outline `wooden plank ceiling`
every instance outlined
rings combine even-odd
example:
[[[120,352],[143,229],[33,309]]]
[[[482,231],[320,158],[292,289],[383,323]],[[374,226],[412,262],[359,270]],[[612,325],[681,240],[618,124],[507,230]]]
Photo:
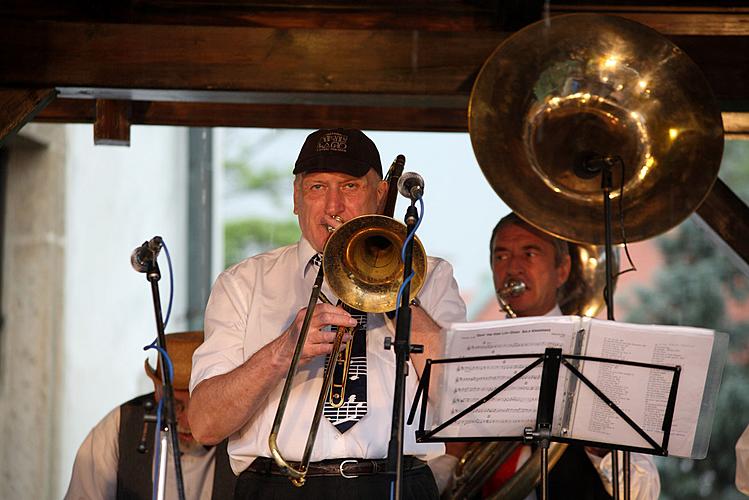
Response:
[[[747,133],[747,125],[740,112],[749,111],[749,1],[566,1],[557,3],[538,0],[434,0],[359,2],[352,1],[260,2],[237,0],[115,0],[111,2],[38,0],[7,0],[0,5],[0,90],[9,90],[11,96],[28,95],[29,102],[15,107],[19,113],[39,108],[37,101],[46,89],[56,89],[58,98],[35,117],[42,122],[94,122],[109,110],[117,111],[117,120],[99,123],[100,140],[127,143],[127,124],[309,128],[346,125],[369,129],[398,130],[465,131],[467,102],[473,82],[484,61],[506,36],[545,15],[587,12],[621,15],[656,29],[680,46],[701,68],[726,114],[728,132]],[[703,205],[700,214],[749,262],[749,253],[743,237],[749,230],[746,205],[728,203],[726,194]],[[731,229],[718,208],[732,206],[731,218],[744,226]],[[5,117],[6,122],[19,123],[18,117]]]
[[[60,99],[37,119],[54,121],[91,121],[95,113],[94,98],[135,101],[131,123],[289,127],[332,126],[343,123],[375,129],[402,130],[466,130],[465,111],[472,83],[484,60],[504,38],[519,28],[542,17],[545,2],[536,0],[476,1],[346,2],[255,2],[245,1],[151,0],[108,2],[60,2],[30,0],[5,2],[0,8],[0,87],[58,89]],[[689,54],[705,73],[725,111],[749,110],[749,2],[610,2],[606,5],[570,1],[549,4],[550,15],[578,12],[609,13],[629,17],[661,31]],[[222,103],[214,107],[204,103]]]

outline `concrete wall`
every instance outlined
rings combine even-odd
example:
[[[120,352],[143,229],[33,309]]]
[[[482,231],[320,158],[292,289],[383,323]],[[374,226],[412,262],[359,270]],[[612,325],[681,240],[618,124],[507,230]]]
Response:
[[[129,264],[133,248],[157,234],[163,237],[173,257],[175,274],[174,306],[167,332],[185,329],[187,269],[187,129],[159,127],[134,127],[131,131],[131,147],[93,146],[92,126],[31,124],[21,131],[24,138],[10,144],[5,221],[3,276],[3,315],[5,320],[0,345],[0,499],[62,499],[68,483],[76,450],[91,427],[113,407],[136,395],[153,390],[142,369],[147,354],[141,349],[156,337],[150,286],[143,274],[136,273]],[[164,253],[159,258],[163,276],[160,284],[165,315],[170,284]]]
[[[2,311],[4,321],[0,341],[0,499],[51,498],[56,473],[55,460],[57,419],[59,404],[59,378],[64,326],[63,315],[65,224],[65,136],[62,126],[31,126],[10,143],[7,181],[3,256]]]

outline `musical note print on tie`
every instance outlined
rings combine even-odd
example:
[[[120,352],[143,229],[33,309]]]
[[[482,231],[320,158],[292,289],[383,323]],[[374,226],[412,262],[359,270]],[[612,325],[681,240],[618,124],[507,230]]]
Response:
[[[342,433],[351,427],[367,413],[367,374],[366,343],[367,313],[343,305],[344,309],[357,321],[352,338],[348,346],[337,355],[331,389],[324,403],[323,415],[329,421]]]
[[[323,416],[327,419],[342,432],[346,430],[352,425],[366,415],[367,411],[367,401],[357,401],[357,394],[350,394],[347,400],[339,408],[334,408],[326,405],[323,410]],[[341,427],[346,427],[342,431]]]
[[[366,356],[352,356],[350,362],[348,373],[348,380],[357,380],[361,377],[366,377],[367,373],[366,368]]]

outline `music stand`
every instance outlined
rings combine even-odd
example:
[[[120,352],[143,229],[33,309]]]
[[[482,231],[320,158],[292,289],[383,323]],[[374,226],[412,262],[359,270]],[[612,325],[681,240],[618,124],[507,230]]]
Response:
[[[681,367],[577,355],[564,355],[560,348],[547,348],[543,354],[523,354],[483,356],[427,360],[424,372],[417,390],[409,416],[409,425],[413,422],[419,403],[421,407],[419,424],[415,439],[419,442],[480,441],[518,441],[527,444],[534,443],[542,449],[542,463],[541,496],[543,500],[548,500],[548,447],[551,441],[556,442],[667,456]],[[663,437],[660,444],[649,435],[617,405],[579,371],[575,365],[582,360],[631,366],[668,371],[673,373],[664,416],[662,423]],[[585,440],[552,435],[559,370],[562,365],[572,373],[648,443],[650,447],[639,447],[625,444]],[[426,430],[427,408],[432,365],[508,359],[531,359],[530,363],[501,385],[431,430]],[[541,384],[539,389],[535,427],[526,427],[521,436],[499,436],[441,437],[437,434],[492,399],[538,366],[542,366]],[[613,494],[618,500],[618,488]]]

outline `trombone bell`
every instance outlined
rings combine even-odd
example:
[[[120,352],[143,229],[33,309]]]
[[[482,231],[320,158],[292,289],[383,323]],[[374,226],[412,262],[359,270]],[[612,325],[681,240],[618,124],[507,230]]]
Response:
[[[330,236],[323,254],[323,267],[329,285],[340,300],[353,308],[368,312],[380,313],[396,309],[397,293],[403,281],[403,265],[400,255],[407,229],[405,225],[389,217],[378,215],[366,215],[352,219],[339,228]],[[427,267],[425,250],[417,237],[414,243],[412,263],[415,274],[411,282],[411,298],[415,297],[423,285]]]

